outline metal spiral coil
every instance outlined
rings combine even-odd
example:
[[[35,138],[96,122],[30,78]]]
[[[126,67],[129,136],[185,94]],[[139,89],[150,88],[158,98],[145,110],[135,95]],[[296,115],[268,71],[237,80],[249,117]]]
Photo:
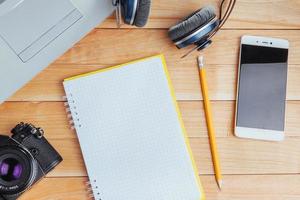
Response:
[[[97,181],[95,180],[91,181],[93,182],[88,181],[84,184],[86,184],[87,192],[89,198],[93,198],[95,200],[104,200],[101,197],[101,192],[100,194],[99,188],[97,184]]]
[[[72,99],[73,95],[71,94],[69,94],[67,98],[67,96],[63,96],[63,100],[67,102],[64,102],[64,105],[68,120],[70,129],[73,130],[77,127],[81,128],[83,126],[80,123],[80,121],[74,99]],[[75,123],[76,120],[76,125]],[[73,114],[72,112],[73,110]]]

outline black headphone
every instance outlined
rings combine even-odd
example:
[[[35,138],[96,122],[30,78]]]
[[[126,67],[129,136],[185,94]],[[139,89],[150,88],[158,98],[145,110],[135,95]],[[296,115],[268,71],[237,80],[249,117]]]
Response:
[[[116,12],[116,14],[118,26],[120,26],[121,21],[120,18],[122,18],[123,22],[126,24],[133,25],[138,27],[142,27],[146,25],[149,16],[151,4],[151,0],[113,0],[113,5],[117,7]]]
[[[182,57],[184,57],[191,53],[192,51],[197,50],[199,51],[204,49],[212,43],[211,39],[216,33],[223,25],[225,23],[232,11],[237,0],[230,0],[226,12],[222,18],[222,10],[225,0],[222,0],[220,7],[220,11],[219,18],[217,18],[214,7],[212,6],[207,6],[196,11],[179,22],[175,25],[170,28],[168,32],[169,36],[176,46],[180,49],[188,46],[193,44],[197,46]]]

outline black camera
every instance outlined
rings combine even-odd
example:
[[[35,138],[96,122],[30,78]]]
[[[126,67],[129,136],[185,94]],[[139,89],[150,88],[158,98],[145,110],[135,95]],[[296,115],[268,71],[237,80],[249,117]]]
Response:
[[[14,200],[16,199],[36,182],[42,178],[63,160],[62,158],[43,136],[44,132],[41,128],[37,128],[31,124],[20,123],[16,127],[12,129],[12,137],[0,135],[0,200]]]

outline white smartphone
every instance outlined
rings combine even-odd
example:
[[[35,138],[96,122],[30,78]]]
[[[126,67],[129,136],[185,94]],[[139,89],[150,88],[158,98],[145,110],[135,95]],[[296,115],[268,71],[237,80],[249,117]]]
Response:
[[[238,75],[237,94],[235,124],[235,135],[239,137],[264,140],[279,141],[284,140],[285,115],[286,93],[287,83],[288,59],[288,53],[289,43],[287,40],[274,38],[253,36],[246,35],[241,38],[240,57]]]

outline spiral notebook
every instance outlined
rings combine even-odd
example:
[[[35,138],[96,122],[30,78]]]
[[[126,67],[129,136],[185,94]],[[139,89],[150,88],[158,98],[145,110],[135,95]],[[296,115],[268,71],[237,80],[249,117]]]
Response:
[[[70,111],[79,140],[94,197],[97,200],[204,200],[204,195],[195,164],[174,94],[163,55],[158,55],[129,63],[65,79],[64,86]]]

